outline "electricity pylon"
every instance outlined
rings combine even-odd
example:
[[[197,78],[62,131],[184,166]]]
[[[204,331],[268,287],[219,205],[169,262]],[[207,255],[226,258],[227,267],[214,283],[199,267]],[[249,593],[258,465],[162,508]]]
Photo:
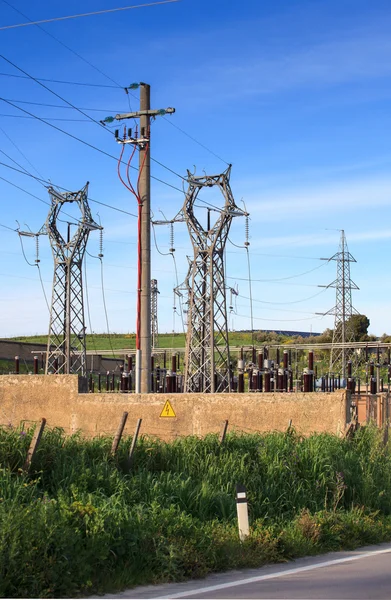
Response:
[[[44,228],[49,237],[54,259],[54,272],[45,373],[56,373],[86,375],[86,342],[83,295],[82,274],[82,263],[89,235],[92,230],[103,229],[92,218],[87,198],[88,182],[79,192],[68,192],[60,193],[49,187],[51,202],[50,210]],[[68,222],[67,240],[65,240],[59,230],[58,225],[63,207],[71,203],[76,203],[80,211],[80,216],[77,220],[75,233],[71,237],[71,227],[72,223]]]
[[[353,350],[346,345],[354,341],[354,331],[351,317],[359,312],[352,306],[352,290],[359,290],[358,286],[353,282],[350,276],[350,262],[357,262],[348,249],[344,230],[341,230],[341,236],[340,240],[339,251],[329,259],[337,262],[337,279],[326,287],[334,287],[336,290],[336,303],[334,307],[325,314],[335,316],[332,346],[330,354],[330,373],[340,373],[344,378],[346,375],[346,369],[347,361],[353,358]]]
[[[188,181],[189,185],[182,210],[192,242],[194,254],[190,266],[188,281],[190,292],[188,311],[188,323],[186,345],[184,387],[186,392],[222,392],[231,390],[230,366],[224,261],[224,249],[233,217],[244,216],[244,212],[236,206],[229,182],[231,168],[231,164],[224,173],[216,175],[195,176],[188,171]],[[219,216],[213,225],[210,221],[210,208],[208,212],[206,229],[201,225],[194,212],[195,204],[200,191],[215,186],[220,190],[225,200],[223,208],[218,211]]]
[[[152,279],[151,282],[151,328],[152,344],[152,348],[158,348],[159,344],[158,339],[158,294],[160,293],[158,289],[158,283],[156,279]]]

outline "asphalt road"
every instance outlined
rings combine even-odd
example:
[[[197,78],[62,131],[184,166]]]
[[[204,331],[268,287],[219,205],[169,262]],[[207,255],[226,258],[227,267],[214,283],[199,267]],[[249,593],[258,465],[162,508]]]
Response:
[[[207,577],[206,579],[177,584],[138,587],[116,594],[103,596],[107,599],[111,598],[134,599],[193,599],[228,599],[319,600],[391,600],[391,543],[363,548],[355,551],[332,553],[316,557],[306,558],[281,565],[272,565],[257,569],[237,571]]]

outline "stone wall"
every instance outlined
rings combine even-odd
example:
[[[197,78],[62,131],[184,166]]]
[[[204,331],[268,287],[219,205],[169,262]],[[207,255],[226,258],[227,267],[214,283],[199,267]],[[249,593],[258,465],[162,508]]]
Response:
[[[84,381],[76,376],[4,375],[0,377],[0,423],[18,425],[21,421],[36,422],[45,416],[50,427],[62,427],[69,434],[81,429],[85,435],[114,434],[123,412],[127,411],[129,415],[125,433],[131,433],[138,418],[143,418],[142,433],[159,436],[163,439],[172,439],[178,436],[193,435],[203,436],[211,432],[219,432],[222,422],[228,418],[230,431],[234,430],[246,432],[259,431],[286,430],[290,419],[294,427],[305,435],[315,432],[327,432],[338,434],[344,431],[346,423],[350,421],[350,396],[343,390],[332,393],[275,393],[217,394],[151,394],[145,395],[113,393],[81,393]],[[170,401],[176,417],[160,417],[166,400]]]

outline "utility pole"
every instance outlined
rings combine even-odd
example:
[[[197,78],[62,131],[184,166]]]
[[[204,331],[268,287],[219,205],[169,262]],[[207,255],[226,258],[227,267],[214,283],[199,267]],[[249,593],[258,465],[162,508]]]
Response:
[[[138,291],[139,297],[138,321],[140,325],[139,336],[139,346],[136,350],[136,393],[149,393],[151,382],[150,372],[151,368],[151,257],[150,234],[151,221],[150,210],[150,148],[151,144],[150,131],[150,118],[176,112],[174,108],[155,110],[150,110],[150,85],[141,82],[138,86],[133,85],[131,89],[140,88],[140,111],[118,114],[114,118],[119,121],[129,119],[139,119],[140,125],[140,136],[137,140],[131,137],[125,140],[116,139],[121,143],[128,143],[135,144],[139,150],[139,176],[137,190],[139,204],[141,208],[141,218],[138,247],[139,251],[138,259],[141,272],[141,287]]]
[[[336,290],[336,305],[323,315],[335,315],[332,347],[330,354],[330,373],[340,373],[345,379],[347,362],[353,357],[353,350],[347,345],[354,341],[354,333],[351,321],[352,315],[359,314],[352,304],[352,290],[359,290],[358,286],[353,282],[350,276],[350,262],[357,262],[348,249],[344,230],[341,230],[341,236],[340,240],[339,251],[330,258],[324,260],[334,260],[337,264],[337,278],[329,285],[319,287],[334,287]]]

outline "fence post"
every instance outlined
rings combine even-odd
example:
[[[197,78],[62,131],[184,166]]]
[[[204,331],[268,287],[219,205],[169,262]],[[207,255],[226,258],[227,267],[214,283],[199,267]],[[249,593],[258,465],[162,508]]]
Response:
[[[249,534],[249,529],[248,508],[246,488],[245,486],[238,484],[236,487],[236,501],[238,521],[239,535],[240,541],[244,541]]]
[[[116,454],[122,435],[125,427],[128,415],[128,412],[124,412],[121,418],[121,420],[114,438],[113,441],[111,449],[111,454],[114,455]]]
[[[134,451],[137,443],[139,432],[141,426],[142,420],[140,417],[137,421],[137,422],[130,449],[129,453],[128,462],[128,469],[130,470],[132,466],[133,458]]]
[[[30,444],[25,463],[24,462],[23,470],[28,471],[30,467],[34,457],[36,451],[39,445],[46,423],[46,419],[42,418],[40,425],[36,427],[35,431]]]
[[[222,424],[219,439],[219,443],[222,444],[225,440],[226,435],[228,426],[228,420],[224,420]]]

